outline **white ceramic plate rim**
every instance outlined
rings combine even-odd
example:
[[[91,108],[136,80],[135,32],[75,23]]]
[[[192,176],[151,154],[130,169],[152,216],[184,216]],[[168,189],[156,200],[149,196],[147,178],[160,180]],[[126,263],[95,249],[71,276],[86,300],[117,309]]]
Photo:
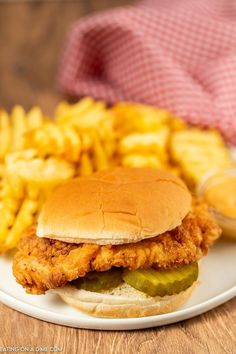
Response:
[[[123,318],[119,319],[97,318],[91,317],[78,319],[72,316],[57,313],[40,308],[25,302],[5,293],[0,290],[0,301],[6,305],[18,311],[41,320],[57,324],[87,329],[109,330],[113,330],[114,326],[116,326],[116,330],[126,330],[146,328],[169,324],[173,323],[194,317],[212,309],[235,297],[236,295],[236,285],[226,291],[200,304],[192,306],[188,308],[161,315],[138,318]]]

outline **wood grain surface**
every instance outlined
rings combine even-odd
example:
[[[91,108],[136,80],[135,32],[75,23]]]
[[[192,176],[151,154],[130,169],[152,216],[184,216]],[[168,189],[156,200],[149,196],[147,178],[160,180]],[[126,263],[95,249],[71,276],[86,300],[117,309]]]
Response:
[[[83,15],[110,7],[130,3],[134,1],[118,0],[36,1],[0,1],[0,105],[8,109],[17,103],[23,104],[26,109],[35,104],[40,104],[49,114],[61,97],[55,90],[55,78],[58,59],[64,37],[69,25]],[[0,347],[13,346],[23,346],[62,347],[63,353],[74,354],[124,354],[136,353],[145,354],[153,353],[164,354],[195,354],[209,353],[218,354],[225,353],[236,354],[236,298],[221,306],[196,318],[178,324],[147,330],[121,332],[105,331],[79,330],[51,324],[31,318],[10,309],[0,303]]]
[[[134,331],[99,331],[74,329],[48,323],[31,318],[0,305],[0,312],[1,316],[0,325],[0,346],[26,346],[61,347],[64,353],[72,354],[76,353],[81,354],[129,354],[133,353],[142,354],[203,354],[207,353],[216,354],[221,354],[225,353],[232,354],[236,354],[236,298],[212,311],[193,319],[177,324],[153,329]]]

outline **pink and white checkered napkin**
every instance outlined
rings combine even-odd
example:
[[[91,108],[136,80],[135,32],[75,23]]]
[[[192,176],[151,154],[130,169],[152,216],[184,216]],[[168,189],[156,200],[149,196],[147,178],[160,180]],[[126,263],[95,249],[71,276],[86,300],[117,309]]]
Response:
[[[68,34],[60,65],[58,83],[62,92],[74,96],[90,95],[96,98],[112,103],[125,100],[145,103],[168,109],[191,123],[203,126],[215,127],[221,130],[228,142],[236,144],[236,0],[146,0],[132,7],[119,8],[87,17],[73,24]]]

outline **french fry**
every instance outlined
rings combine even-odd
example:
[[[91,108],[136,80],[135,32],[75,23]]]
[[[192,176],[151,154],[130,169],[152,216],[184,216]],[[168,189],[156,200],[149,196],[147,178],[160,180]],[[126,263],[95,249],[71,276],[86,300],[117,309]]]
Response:
[[[63,121],[63,117],[70,106],[68,102],[64,101],[61,101],[56,107],[54,115],[55,117],[56,122],[59,123],[64,123]]]
[[[93,172],[93,167],[92,162],[90,158],[88,153],[84,152],[85,153],[82,153],[79,166],[78,169],[78,175],[84,176],[88,176],[92,174]]]
[[[0,160],[2,160],[10,149],[11,147],[11,126],[10,119],[7,113],[3,110],[1,110],[0,113]]]
[[[28,184],[26,187],[26,193],[31,200],[37,200],[41,197],[40,196],[41,191],[39,187],[34,185],[35,184]]]
[[[37,152],[40,157],[51,156],[57,156],[73,162],[78,162],[79,158],[82,147],[82,143],[81,138],[79,133],[73,126],[65,125],[58,126],[52,122],[48,122],[41,128],[30,131],[27,135],[27,146],[32,146]],[[89,146],[91,146],[91,142],[89,141]],[[88,145],[88,141],[85,143]],[[89,149],[87,145],[86,149]]]
[[[106,109],[106,105],[102,102],[95,102],[89,98],[88,98],[81,101],[77,104],[70,106],[66,112],[64,116],[55,118],[58,124],[74,126],[81,131],[89,129],[99,129],[100,124],[105,120],[111,117],[110,113]]]
[[[42,128],[32,130],[26,133],[26,143],[27,149],[32,148],[36,150],[38,155],[42,157],[49,155],[53,153],[53,148],[54,148],[51,142],[51,138],[47,133],[44,128],[45,127],[40,127]]]
[[[82,143],[80,135],[76,132],[74,128],[69,126],[63,126],[61,128],[65,137],[65,149],[64,153],[67,160],[69,161],[76,162],[79,160],[82,147]]]
[[[50,138],[50,142],[53,148],[54,154],[58,156],[62,155],[64,153],[65,147],[65,137],[63,133],[60,128],[55,125],[56,124],[49,122],[51,123],[47,123],[44,128],[46,133]]]
[[[24,230],[28,227],[32,225],[34,220],[34,216],[37,210],[38,206],[38,205],[37,201],[32,200],[28,198],[26,198],[23,202],[20,208],[13,225],[9,232],[7,236],[4,244],[3,247],[5,251],[12,248],[16,247],[17,244]]]
[[[13,109],[11,119],[12,117],[12,147],[11,145],[12,151],[15,151],[23,149],[25,145],[24,135],[27,130],[27,122],[26,115],[24,109],[20,106],[15,106]]]
[[[60,124],[64,124],[68,123],[70,124],[75,121],[80,117],[82,116],[83,117],[85,113],[89,110],[90,110],[94,103],[93,99],[89,97],[86,97],[77,103],[73,105],[70,105],[64,102],[57,106],[55,113],[55,118],[57,123]]]
[[[0,210],[0,221],[1,219],[0,228],[0,248],[1,250],[1,246],[5,241],[10,229],[14,223],[16,213],[17,213],[19,205],[18,201],[12,198],[5,198],[2,203],[2,207]]]
[[[83,131],[81,134],[81,142],[82,146],[81,147],[83,152],[87,152],[90,151],[92,146],[93,142],[91,138],[91,137],[87,131]]]
[[[5,169],[5,165],[2,163],[0,163],[0,180],[4,177]]]
[[[109,167],[109,163],[107,158],[106,153],[102,144],[96,131],[92,131],[94,132],[91,132],[93,144],[93,156],[94,160],[95,170],[99,170],[98,171],[107,169]]]
[[[103,144],[106,154],[109,157],[107,158],[112,158],[114,154],[117,147],[115,134],[114,127],[114,118],[111,113],[109,116],[100,123],[99,129],[97,132]]]
[[[32,225],[47,196],[52,192],[55,187],[64,181],[73,177],[75,170],[73,166],[67,162],[58,158],[49,158],[45,160],[38,157],[36,151],[31,149],[12,153],[6,156],[6,170],[4,174],[4,187],[2,193],[2,199],[0,213],[0,251],[5,252],[9,249],[14,248],[17,244],[22,233],[28,226]]]
[[[44,118],[41,110],[39,107],[35,106],[29,111],[27,115],[28,127],[29,130],[37,129],[41,127],[43,127],[42,126],[44,122]]]
[[[6,175],[5,179],[7,184],[8,184],[10,192],[12,197],[16,198],[18,200],[23,198],[24,194],[24,184],[22,178],[18,175],[16,171],[14,173],[12,169],[9,170],[9,168],[6,173]]]

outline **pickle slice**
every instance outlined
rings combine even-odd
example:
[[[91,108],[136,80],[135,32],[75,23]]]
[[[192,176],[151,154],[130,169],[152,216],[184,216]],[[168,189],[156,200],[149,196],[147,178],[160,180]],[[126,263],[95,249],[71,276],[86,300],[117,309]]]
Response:
[[[116,287],[122,283],[123,282],[122,277],[122,271],[119,269],[115,269],[115,268],[108,271],[100,272],[93,271],[88,273],[85,277],[76,279],[71,283],[74,285],[79,289],[82,289],[96,292],[101,290],[105,290]]]
[[[123,280],[128,284],[138,290],[147,294],[151,296],[161,296],[172,295],[180,293],[188,288],[197,280],[198,276],[198,263],[191,263],[193,264],[186,265],[176,269],[168,270],[158,270],[150,269],[124,270],[123,275]]]

